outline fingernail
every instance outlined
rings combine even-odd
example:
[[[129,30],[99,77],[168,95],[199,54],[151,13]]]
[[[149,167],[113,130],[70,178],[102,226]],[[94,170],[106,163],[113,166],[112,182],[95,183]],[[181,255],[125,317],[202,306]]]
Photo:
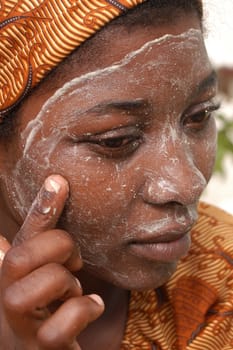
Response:
[[[5,256],[5,252],[4,252],[0,250],[0,262],[2,262]]]
[[[61,187],[60,183],[59,183],[52,178],[51,179],[50,177],[45,180],[45,185],[44,183],[45,189],[49,192],[55,192],[56,194],[60,191]]]
[[[82,288],[82,287],[79,280],[76,278],[74,278],[76,283],[81,290]]]
[[[104,306],[104,303],[101,297],[95,294],[92,294],[90,295],[87,296],[99,305],[102,306]]]
[[[45,215],[46,214],[47,214],[51,211],[51,207],[41,207],[41,208],[40,212]]]

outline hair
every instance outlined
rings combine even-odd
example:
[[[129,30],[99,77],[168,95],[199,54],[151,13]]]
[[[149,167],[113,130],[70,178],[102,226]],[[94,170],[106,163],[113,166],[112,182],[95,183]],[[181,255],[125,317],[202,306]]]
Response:
[[[171,11],[166,11],[166,15],[164,12],[160,12],[159,14],[157,23],[159,24],[164,23],[171,20],[173,16],[174,9],[180,9],[186,12],[196,11],[201,21],[203,16],[202,5],[200,0],[149,0],[142,3],[127,12],[123,13],[120,17],[115,18],[111,23],[113,24],[123,25],[128,27],[136,25],[144,25],[146,26],[154,24],[154,20],[153,13],[150,11],[154,9],[162,10],[166,9]]]
[[[158,26],[168,22],[174,20],[174,10],[181,10],[189,13],[193,11],[196,11],[202,26],[202,21],[203,15],[201,1],[199,0],[148,0],[127,11],[114,19],[99,31],[87,40],[56,67],[33,89],[29,93],[26,98],[36,89],[40,86],[41,83],[45,82],[49,83],[57,73],[62,74],[63,65],[69,60],[71,64],[77,61],[74,54],[78,51],[80,53],[78,58],[81,65],[83,60],[87,61],[93,57],[96,57],[100,49],[101,51],[101,45],[93,46],[93,38],[99,38],[103,32],[108,30],[109,27],[114,26],[122,26],[128,29],[135,28],[135,26],[141,26],[145,27],[152,26]],[[23,102],[22,100],[10,113],[6,114],[0,123],[0,139],[4,139],[4,141],[12,137],[17,130],[18,122],[17,114]],[[155,22],[152,9],[158,9],[158,17]]]

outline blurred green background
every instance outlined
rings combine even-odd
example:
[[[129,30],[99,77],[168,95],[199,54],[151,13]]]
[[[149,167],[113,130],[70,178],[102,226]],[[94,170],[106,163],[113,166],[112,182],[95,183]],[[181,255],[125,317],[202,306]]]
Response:
[[[218,136],[218,146],[216,162],[215,167],[215,172],[220,174],[225,175],[224,166],[224,159],[226,155],[230,155],[232,158],[232,164],[233,162],[233,121],[228,118],[222,113],[217,115],[217,119],[219,127]]]

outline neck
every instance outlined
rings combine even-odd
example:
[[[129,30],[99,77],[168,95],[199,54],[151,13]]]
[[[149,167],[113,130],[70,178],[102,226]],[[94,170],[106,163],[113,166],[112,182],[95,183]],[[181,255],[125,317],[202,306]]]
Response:
[[[87,327],[78,338],[78,342],[83,350],[94,350],[98,349],[119,350],[124,334],[127,318],[129,298],[129,292],[112,285],[104,281],[97,279],[93,276],[91,276],[86,272],[82,271],[78,273],[78,277],[82,285],[84,294],[95,293],[101,296],[105,304],[105,311],[101,317]]]

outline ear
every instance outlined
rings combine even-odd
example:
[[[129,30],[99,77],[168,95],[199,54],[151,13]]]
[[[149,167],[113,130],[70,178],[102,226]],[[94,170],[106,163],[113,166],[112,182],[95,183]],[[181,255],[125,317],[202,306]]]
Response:
[[[11,148],[9,144],[12,140],[11,141],[6,139],[5,136],[1,136],[1,133],[0,136],[0,178],[1,180],[2,176],[8,172],[8,168],[9,168],[12,162],[11,157]]]
[[[15,168],[15,160],[17,153],[15,151],[14,138],[8,138],[7,135],[0,135],[0,223],[1,231],[0,233],[10,241],[11,241],[19,228],[14,212],[15,210],[12,204],[13,188],[12,191],[12,196],[9,195],[11,190],[9,187],[9,183],[8,181],[11,176],[12,172]],[[1,249],[2,240],[0,238],[0,251]]]

